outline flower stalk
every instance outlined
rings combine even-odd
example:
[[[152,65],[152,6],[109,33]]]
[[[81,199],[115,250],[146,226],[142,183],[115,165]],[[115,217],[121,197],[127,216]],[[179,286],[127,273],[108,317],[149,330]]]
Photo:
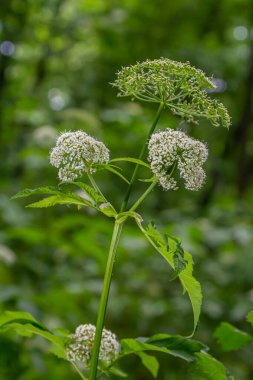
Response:
[[[145,153],[147,149],[147,143],[155,129],[161,115],[162,111],[164,107],[164,103],[162,102],[161,102],[158,109],[153,123],[152,123],[151,127],[147,136],[146,142],[143,146],[139,156],[138,158],[141,160],[144,158]],[[139,168],[139,164],[136,164],[135,168],[132,175],[125,197],[122,203],[121,210],[119,211],[123,212],[126,210],[128,202],[132,189],[134,183],[136,179],[138,170]]]

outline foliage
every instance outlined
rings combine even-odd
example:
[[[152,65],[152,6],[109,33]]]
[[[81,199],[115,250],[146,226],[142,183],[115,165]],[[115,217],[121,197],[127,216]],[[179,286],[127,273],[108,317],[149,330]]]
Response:
[[[0,131],[1,173],[0,217],[1,227],[0,240],[1,310],[21,310],[30,312],[52,331],[58,326],[72,330],[80,323],[95,322],[102,277],[105,265],[105,253],[108,248],[112,219],[94,217],[95,209],[87,208],[77,213],[75,206],[33,210],[25,208],[18,202],[9,202],[9,198],[22,188],[38,187],[46,183],[56,184],[55,172],[48,164],[48,151],[53,146],[57,133],[71,129],[81,129],[103,140],[116,155],[135,156],[154,111],[152,105],[115,100],[115,90],[107,83],[115,81],[115,72],[122,67],[151,58],[164,57],[182,62],[189,61],[196,67],[202,68],[208,77],[213,73],[217,88],[210,98],[220,98],[228,108],[234,125],[228,135],[226,128],[202,128],[207,123],[201,118],[201,127],[192,129],[165,111],[162,116],[161,125],[190,131],[195,137],[209,142],[210,158],[207,170],[208,176],[206,187],[198,194],[183,194],[182,190],[169,196],[160,190],[158,197],[151,194],[143,213],[147,221],[155,216],[159,230],[167,232],[171,236],[181,236],[185,250],[193,253],[195,265],[194,272],[201,284],[204,297],[201,320],[195,337],[212,348],[211,352],[240,380],[251,380],[253,373],[251,345],[231,353],[223,353],[212,339],[213,330],[224,320],[245,331],[244,315],[252,308],[252,169],[252,149],[251,80],[252,46],[250,36],[252,25],[250,0],[212,1],[194,3],[183,0],[179,2],[140,2],[133,0],[119,3],[97,0],[83,2],[12,0],[1,4],[1,42],[8,41],[14,44],[14,54],[9,56],[1,54],[0,80],[1,84],[1,127]],[[120,336],[144,336],[158,332],[188,334],[191,329],[191,312],[187,298],[180,297],[177,282],[168,283],[168,278],[173,278],[173,273],[129,221],[126,227],[117,259],[109,308],[110,318],[105,324]],[[76,375],[66,363],[48,355],[42,340],[23,340],[8,333],[0,336],[5,349],[0,352],[1,376],[3,380],[75,379]],[[167,379],[169,370],[171,380],[188,379],[185,368],[179,360],[157,356],[160,362],[159,379]],[[115,208],[119,205],[124,183],[109,171],[103,178],[105,194],[110,194]],[[123,370],[131,371],[140,380],[150,377],[134,357],[130,355],[122,365]],[[133,164],[121,161],[116,163],[130,175]],[[143,166],[142,181],[150,177]],[[101,171],[97,171],[96,180],[101,183]],[[132,194],[137,198],[140,187]]]

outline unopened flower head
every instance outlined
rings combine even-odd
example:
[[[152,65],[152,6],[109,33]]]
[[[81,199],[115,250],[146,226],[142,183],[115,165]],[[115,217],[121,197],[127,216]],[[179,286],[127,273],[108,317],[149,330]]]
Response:
[[[95,325],[89,324],[85,324],[77,327],[74,334],[71,334],[69,337],[70,341],[67,346],[67,350],[66,351],[68,360],[73,362],[77,361],[81,361],[87,366],[91,358],[92,350],[94,342],[96,329]],[[116,359],[120,352],[120,345],[115,334],[108,330],[104,328],[102,333],[101,346],[100,345],[99,359],[106,363],[110,363]]]
[[[119,89],[118,97],[129,96],[143,101],[161,103],[170,108],[173,113],[182,117],[188,121],[197,123],[199,118],[206,118],[215,126],[221,126],[228,127],[230,124],[230,118],[225,107],[218,101],[211,98],[207,95],[207,90],[216,88],[211,79],[206,76],[203,71],[192,66],[187,62],[183,63],[164,58],[153,60],[147,60],[132,66],[122,68],[117,74],[117,78],[112,85]]]
[[[80,177],[86,171],[91,173],[97,171],[93,164],[106,163],[109,161],[109,151],[103,143],[95,139],[82,131],[78,131],[74,132],[68,132],[61,134],[57,140],[56,145],[52,150],[50,156],[50,163],[57,168],[59,168],[58,176],[62,182],[71,182]]]
[[[152,135],[148,145],[149,153],[149,159],[152,171],[158,179],[161,186],[166,190],[172,189],[177,190],[177,182],[171,173],[174,164],[179,171],[179,175],[183,180],[185,184],[185,188],[189,190],[199,190],[202,186],[205,180],[206,175],[202,167],[208,156],[208,151],[206,145],[195,139],[188,137],[184,132],[167,129],[165,131],[159,132]]]

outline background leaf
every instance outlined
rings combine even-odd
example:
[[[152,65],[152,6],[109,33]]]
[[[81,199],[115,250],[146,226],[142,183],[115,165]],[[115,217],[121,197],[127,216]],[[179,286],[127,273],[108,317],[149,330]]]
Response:
[[[36,320],[33,316],[28,313],[22,312],[13,312],[7,311],[0,316],[0,332],[4,333],[5,332],[10,330],[14,332],[19,335],[26,337],[31,337],[34,335],[39,335],[47,340],[52,343],[52,352],[57,356],[61,358],[66,359],[65,346],[66,337],[56,336],[50,331]]]
[[[250,342],[252,342],[252,336],[236,328],[232,325],[228,323],[224,322],[220,324],[220,325],[215,331],[214,336],[218,341],[224,351],[230,351],[237,350],[244,346]]]
[[[190,372],[193,377],[194,380],[229,380],[229,378],[225,368],[222,363],[221,363],[214,358],[210,355],[206,353],[197,353],[196,356],[196,361],[191,364],[190,367]]]
[[[138,352],[137,355],[138,356],[140,357],[142,363],[153,376],[155,378],[157,378],[159,367],[159,363],[157,359],[153,356],[149,355],[144,352]]]

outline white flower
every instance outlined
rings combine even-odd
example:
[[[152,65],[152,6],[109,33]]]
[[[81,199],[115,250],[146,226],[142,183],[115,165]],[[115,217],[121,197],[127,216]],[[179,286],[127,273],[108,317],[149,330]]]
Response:
[[[96,327],[91,324],[85,324],[77,327],[74,334],[69,335],[70,342],[67,346],[67,357],[69,361],[80,361],[87,365],[91,357],[95,337]],[[116,359],[120,352],[120,345],[115,334],[108,330],[104,328],[102,333],[101,346],[100,345],[99,359],[105,362],[110,363]]]
[[[57,168],[59,168],[58,176],[62,182],[73,182],[76,178],[81,177],[84,172],[87,171],[91,173],[97,171],[93,164],[106,163],[109,161],[109,151],[105,145],[82,131],[78,131],[74,132],[68,132],[61,134],[57,140],[56,145],[52,150],[50,156],[50,163]]]
[[[149,159],[152,171],[158,179],[161,186],[166,190],[172,189],[177,190],[177,182],[170,174],[174,163],[176,163],[176,167],[179,171],[179,175],[184,180],[186,189],[193,190],[199,190],[202,186],[206,177],[205,173],[202,167],[208,156],[208,151],[206,145],[199,141],[189,137],[184,132],[167,129],[165,131],[159,132],[152,135],[148,145],[149,153]]]

